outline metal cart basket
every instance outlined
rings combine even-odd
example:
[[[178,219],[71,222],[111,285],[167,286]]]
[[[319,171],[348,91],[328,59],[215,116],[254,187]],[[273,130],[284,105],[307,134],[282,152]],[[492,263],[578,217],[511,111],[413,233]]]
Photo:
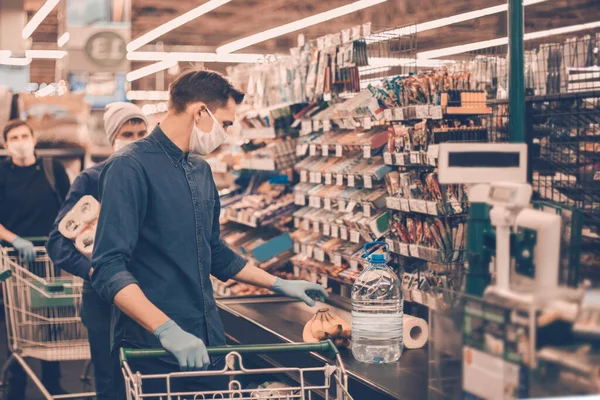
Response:
[[[225,356],[225,365],[222,370],[183,372],[177,372],[165,374],[143,375],[131,369],[129,363],[132,359],[164,357],[170,355],[165,350],[153,349],[122,349],[120,354],[126,392],[128,400],[139,400],[149,398],[167,400],[195,400],[224,399],[255,400],[259,399],[286,400],[353,400],[347,390],[347,375],[341,358],[334,344],[330,340],[317,343],[256,345],[224,346],[208,348],[209,356]],[[305,368],[291,368],[285,367],[248,369],[243,365],[242,354],[252,354],[273,353],[276,352],[316,352],[325,353],[335,359],[335,365],[327,364],[321,367]],[[171,389],[178,379],[187,379],[195,377],[210,377],[229,376],[228,388],[223,390],[195,392],[177,392]],[[245,389],[236,378],[243,376],[259,375],[260,374],[284,374],[292,377],[297,384],[276,388]],[[162,380],[166,382],[166,393],[143,393],[143,386],[150,380]],[[306,379],[310,373],[311,383]],[[317,379],[311,378],[318,375]]]
[[[90,351],[87,332],[80,318],[83,282],[81,278],[70,276],[59,276],[48,256],[44,247],[36,247],[36,259],[30,263],[25,263],[14,249],[0,246],[0,279],[3,283],[3,295],[6,319],[8,342],[11,356],[2,367],[2,379],[5,375],[11,362],[17,361],[47,399],[94,397],[95,393],[81,393],[55,396],[51,396],[24,359],[28,357],[46,361],[59,361],[90,360]]]

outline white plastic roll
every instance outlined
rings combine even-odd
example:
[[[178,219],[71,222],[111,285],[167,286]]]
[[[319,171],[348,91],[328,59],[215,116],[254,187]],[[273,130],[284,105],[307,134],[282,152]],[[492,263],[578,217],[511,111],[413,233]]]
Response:
[[[406,349],[415,349],[422,348],[427,343],[429,336],[429,331],[427,322],[423,319],[415,317],[410,315],[404,314],[403,319],[403,344]]]
[[[99,214],[100,210],[100,204],[94,197],[90,195],[86,195],[81,198],[75,205],[72,210],[79,216],[84,223],[89,224],[96,220]]]
[[[75,246],[77,250],[89,259],[91,258],[93,250],[97,224],[96,226],[95,224],[90,226],[81,233],[75,240]]]
[[[87,226],[77,214],[71,210],[63,218],[59,224],[58,229],[61,234],[68,239],[74,240]]]
[[[94,222],[98,217],[100,209],[100,204],[93,196],[87,195],[81,198],[67,214],[63,218],[59,224],[58,229],[63,236],[69,239],[73,240],[81,234],[86,227]]]

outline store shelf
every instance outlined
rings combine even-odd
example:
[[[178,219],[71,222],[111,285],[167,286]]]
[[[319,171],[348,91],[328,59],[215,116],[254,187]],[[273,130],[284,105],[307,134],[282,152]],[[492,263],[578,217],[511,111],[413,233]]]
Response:
[[[266,171],[273,171],[277,170],[275,160],[266,158],[242,158],[239,165],[241,169],[255,170]]]
[[[241,135],[243,139],[255,140],[256,139],[274,139],[277,137],[275,129],[272,127],[263,127],[261,128],[243,128],[241,131]]]
[[[447,253],[442,252],[440,249],[413,244],[405,243],[388,238],[386,238],[386,242],[389,246],[391,252],[407,257],[410,257],[436,263],[459,263],[463,261],[464,255],[464,250],[458,250]]]
[[[394,197],[386,197],[386,205],[388,209],[405,212],[410,212],[436,216],[443,216],[447,217],[451,216],[458,217],[465,216],[465,213],[455,214],[447,214],[445,211],[447,208],[445,204],[432,201],[428,201],[416,199],[410,199]],[[466,211],[467,204],[460,203],[461,208]]]
[[[475,107],[452,107],[448,106],[443,114],[448,115],[487,115],[492,114],[492,108],[487,106]]]
[[[424,153],[413,151],[414,152],[398,153],[384,152],[383,155],[385,164],[388,165],[416,168],[429,168],[427,169],[435,168],[437,161],[437,151],[433,152]],[[434,145],[430,145],[432,148]]]

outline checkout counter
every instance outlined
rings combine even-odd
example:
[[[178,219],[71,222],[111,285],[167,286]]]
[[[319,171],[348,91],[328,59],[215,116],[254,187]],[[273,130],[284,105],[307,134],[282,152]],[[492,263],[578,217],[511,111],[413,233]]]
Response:
[[[311,308],[300,302],[285,298],[265,296],[259,297],[220,299],[217,302],[228,340],[233,344],[257,344],[302,342],[302,333],[305,323],[310,320],[317,310],[324,307],[329,308],[332,313],[347,321],[351,320],[350,312],[342,306],[320,303]],[[348,390],[355,400],[386,400],[390,399],[409,400],[420,400],[427,399],[428,377],[428,357],[426,344],[425,348],[414,350],[404,350],[399,362],[391,364],[363,364],[355,360],[349,349],[340,349],[341,356],[348,374]],[[272,366],[282,365],[299,367],[322,366],[326,360],[323,356],[313,353],[305,354],[290,353],[269,356],[262,359]]]

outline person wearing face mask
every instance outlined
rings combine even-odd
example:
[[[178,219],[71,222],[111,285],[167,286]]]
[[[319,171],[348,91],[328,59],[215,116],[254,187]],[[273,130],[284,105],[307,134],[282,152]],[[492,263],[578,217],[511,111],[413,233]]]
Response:
[[[90,195],[98,200],[98,185],[99,177],[105,161],[83,171],[75,180],[55,221],[46,246],[49,255],[55,266],[84,279],[84,284],[82,300],[82,319],[88,331],[92,361],[94,368],[94,375],[97,400],[108,400],[117,397],[114,388],[110,356],[110,326],[111,304],[101,299],[89,283],[91,267],[90,261],[76,249],[74,243],[60,234],[58,230],[58,225],[63,218],[83,196]],[[107,105],[104,117],[105,133],[115,152],[119,151],[129,144],[146,136],[148,123],[146,117],[138,106],[130,103],[118,102]]]
[[[64,168],[60,162],[49,159],[43,159],[36,156],[35,151],[36,141],[31,128],[26,122],[19,120],[8,121],[3,131],[4,146],[11,157],[0,164],[0,240],[11,244],[17,251],[26,265],[34,261],[36,254],[34,244],[26,238],[31,237],[46,237],[51,230],[53,222],[70,187],[69,179]],[[7,399],[21,400],[25,398],[26,376],[21,367],[16,361],[10,365]],[[61,394],[65,391],[60,386],[60,368],[58,362],[43,362],[42,363],[42,381],[51,394]]]
[[[227,79],[217,72],[202,70],[183,73],[169,87],[170,99],[166,116],[148,137],[132,144],[109,159],[101,174],[99,188],[102,203],[92,259],[92,285],[105,300],[114,302],[112,336],[115,374],[119,373],[119,349],[124,347],[143,348],[163,347],[174,356],[158,360],[131,360],[131,369],[146,374],[217,368],[223,363],[221,358],[210,359],[205,347],[225,345],[225,332],[219,316],[210,280],[210,274],[223,281],[231,279],[264,287],[314,306],[316,297],[326,297],[327,293],[321,285],[302,281],[280,279],[250,264],[226,246],[220,238],[220,202],[210,167],[201,155],[209,154],[227,138],[226,129],[234,123],[237,105],[242,102],[244,94],[235,89]],[[173,390],[224,389],[216,376],[207,381],[187,380]],[[164,380],[144,381],[144,393],[165,392]],[[124,397],[124,382],[119,378],[119,395]]]

